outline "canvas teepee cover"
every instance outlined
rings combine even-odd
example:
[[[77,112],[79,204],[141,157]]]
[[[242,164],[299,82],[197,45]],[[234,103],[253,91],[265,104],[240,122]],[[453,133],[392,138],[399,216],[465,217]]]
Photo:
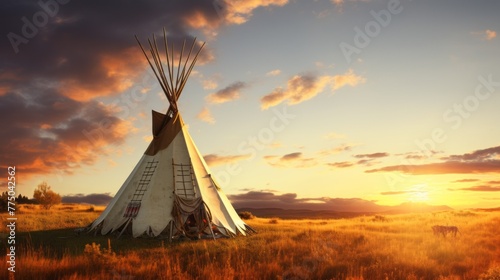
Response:
[[[194,39],[186,58],[185,54],[185,40],[179,55],[175,60],[178,66],[174,68],[174,45],[168,46],[167,38],[164,30],[165,68],[157,46],[156,37],[148,41],[150,47],[148,56],[138,39],[140,46],[159,82],[170,104],[167,114],[152,111],[152,120],[153,139],[143,156],[102,214],[92,223],[90,229],[102,234],[131,232],[135,238],[142,235],[157,236],[163,233],[171,238],[180,235],[194,236],[207,235],[215,236],[219,233],[226,236],[245,235],[251,230],[240,218],[227,198],[212,177],[208,168],[193,141],[178,111],[177,101],[204,44],[198,45]],[[198,48],[196,54],[192,56],[194,47]]]

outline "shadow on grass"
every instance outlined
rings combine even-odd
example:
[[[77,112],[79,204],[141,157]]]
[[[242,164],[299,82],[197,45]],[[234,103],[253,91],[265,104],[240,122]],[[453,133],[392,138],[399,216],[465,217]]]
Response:
[[[180,242],[169,243],[169,239],[151,238],[134,238],[131,236],[122,236],[118,238],[112,235],[108,236],[96,235],[92,233],[75,233],[74,229],[57,229],[53,230],[48,230],[28,232],[19,232],[16,238],[21,250],[29,248],[35,249],[42,248],[44,252],[49,252],[56,257],[61,257],[64,255],[82,255],[86,244],[96,243],[101,245],[101,248],[108,248],[108,240],[110,240],[113,251],[117,253],[125,253],[131,251],[143,249],[150,249],[174,246]]]

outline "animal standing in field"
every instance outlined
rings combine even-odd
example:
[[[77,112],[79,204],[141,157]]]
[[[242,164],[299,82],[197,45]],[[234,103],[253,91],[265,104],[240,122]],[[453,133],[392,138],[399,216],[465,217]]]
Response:
[[[459,232],[458,227],[454,226],[447,226],[449,227],[445,227],[447,228],[447,232],[451,233],[451,235],[452,233],[455,238],[458,232]]]
[[[459,233],[458,227],[456,226],[449,226],[435,225],[431,227],[435,236],[436,235],[442,234],[444,238],[445,237],[446,237],[448,233],[452,234],[455,238],[458,232]]]

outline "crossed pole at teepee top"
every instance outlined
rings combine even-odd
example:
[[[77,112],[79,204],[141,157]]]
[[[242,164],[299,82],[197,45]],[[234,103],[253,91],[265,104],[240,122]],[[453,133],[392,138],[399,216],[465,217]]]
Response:
[[[137,36],[135,37],[142,51],[155,75],[163,90],[170,104],[166,114],[166,119],[177,116],[178,110],[177,101],[180,96],[199,55],[205,44],[205,42],[203,42],[188,66],[188,62],[191,56],[193,50],[196,44],[196,37],[194,38],[186,58],[184,60],[183,55],[185,50],[186,40],[185,38],[183,44],[179,57],[177,70],[174,67],[174,45],[173,41],[169,49],[165,28],[163,28],[164,45],[166,60],[166,66],[168,73],[168,78],[165,72],[163,64],[161,60],[155,35],[153,33],[153,40],[148,38],[148,42],[150,47],[149,52],[150,50],[151,57],[147,54]],[[150,61],[152,57],[154,64]]]

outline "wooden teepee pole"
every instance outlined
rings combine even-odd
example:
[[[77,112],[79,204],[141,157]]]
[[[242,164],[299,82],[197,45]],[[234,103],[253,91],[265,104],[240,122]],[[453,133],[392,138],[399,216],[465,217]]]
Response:
[[[177,92],[179,83],[180,81],[179,82],[180,76],[179,78],[180,72],[180,68],[182,64],[182,60],[183,54],[185,47],[186,40],[184,39],[180,55],[179,54],[179,59],[178,63],[175,87],[175,92]],[[182,80],[182,75],[181,78]]]
[[[161,79],[158,74],[149,57],[146,53],[142,45],[136,35],[135,37],[141,49],[149,64],[155,75],[155,76],[160,84],[161,87],[164,92],[167,92],[167,90]],[[169,101],[170,103],[170,100]]]
[[[153,38],[148,40],[150,56],[147,54],[143,46],[136,35],[135,37],[155,76],[156,77],[170,104],[167,115],[172,115],[168,112],[174,113],[175,116],[178,111],[177,101],[181,94],[203,47],[204,47],[205,43],[201,44],[199,48],[191,61],[190,61],[196,42],[196,38],[194,38],[186,58],[184,53],[186,48],[186,40],[183,41],[183,44],[179,55],[177,68],[175,65],[175,59],[174,61],[175,47],[174,42],[169,46],[165,28],[163,28],[164,43],[166,60],[166,66],[164,67],[158,47],[158,45],[155,34],[153,34]],[[165,70],[165,67],[167,68],[168,76]]]
[[[187,57],[184,62],[184,63],[181,74],[182,80],[181,85],[185,83],[184,80],[187,79],[187,76],[185,75],[186,71],[186,67],[190,57],[196,41],[196,37],[195,37],[192,44]],[[177,96],[177,99],[180,95],[180,91]]]
[[[165,74],[162,61],[161,62],[161,57],[159,52],[155,35],[153,33],[153,38],[155,55],[157,56],[159,64],[159,68],[158,69],[161,75],[161,77],[166,86],[166,87],[169,91],[170,96],[173,96],[173,92],[171,87],[168,83]]]
[[[178,95],[179,97],[181,92],[182,94],[182,91],[187,81],[187,79],[190,75],[191,72],[194,66],[195,65],[199,54],[203,48],[205,44],[205,41],[200,47],[193,60],[191,63],[190,67],[189,67],[188,71],[185,76],[186,76],[186,78],[181,85],[178,90]]]

